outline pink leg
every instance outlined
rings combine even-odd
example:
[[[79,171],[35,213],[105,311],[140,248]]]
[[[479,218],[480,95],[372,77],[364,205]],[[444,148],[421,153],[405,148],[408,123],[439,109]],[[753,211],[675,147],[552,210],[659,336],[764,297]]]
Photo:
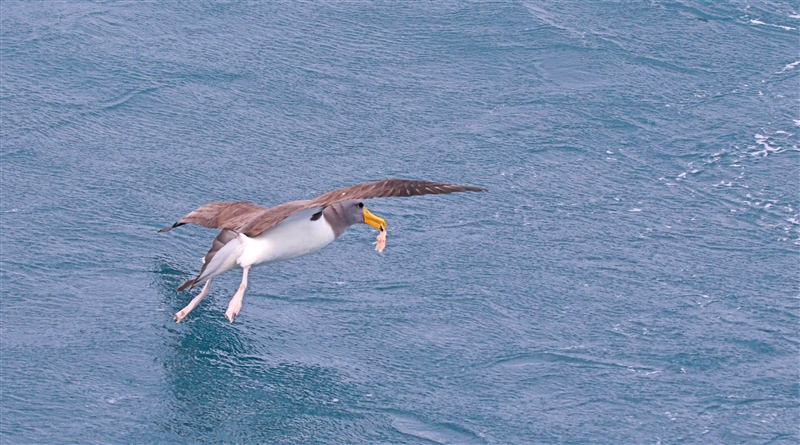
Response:
[[[180,323],[184,317],[188,315],[200,302],[209,292],[210,285],[213,279],[212,277],[211,279],[207,280],[204,286],[199,294],[193,299],[192,299],[188,305],[174,315],[173,317],[176,323]]]
[[[238,315],[241,309],[242,305],[242,301],[245,291],[247,287],[247,279],[248,273],[250,266],[243,268],[243,274],[242,281],[237,291],[233,297],[230,302],[227,310],[225,316],[231,323],[234,321],[234,317]]]

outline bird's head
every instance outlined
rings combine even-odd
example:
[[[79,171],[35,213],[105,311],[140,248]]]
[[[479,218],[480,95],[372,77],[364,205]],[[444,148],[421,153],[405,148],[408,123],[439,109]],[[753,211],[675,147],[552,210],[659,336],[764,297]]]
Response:
[[[382,231],[386,228],[386,224],[385,220],[369,212],[361,200],[352,199],[339,202],[328,206],[323,213],[327,212],[326,217],[331,223],[337,237],[346,230],[346,228],[358,223],[364,223]]]

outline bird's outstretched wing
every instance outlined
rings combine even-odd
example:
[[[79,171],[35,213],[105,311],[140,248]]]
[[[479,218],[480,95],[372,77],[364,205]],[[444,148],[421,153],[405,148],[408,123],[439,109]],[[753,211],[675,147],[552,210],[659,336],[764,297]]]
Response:
[[[174,224],[158,231],[165,232],[181,225],[189,223],[211,228],[235,230],[250,237],[256,236],[279,223],[298,211],[314,208],[323,208],[336,203],[350,199],[364,199],[388,197],[403,197],[432,194],[445,194],[470,191],[477,192],[487,192],[484,188],[463,185],[391,178],[384,180],[359,184],[327,192],[311,200],[302,200],[289,202],[270,208],[263,207],[249,202],[214,202],[201,206],[180,219]]]
[[[298,211],[317,207],[323,208],[336,203],[350,199],[364,199],[388,197],[402,197],[431,194],[445,194],[470,191],[477,192],[484,192],[488,190],[478,187],[425,181],[409,180],[392,178],[384,180],[359,184],[327,192],[309,201],[295,201],[283,204],[266,210],[254,218],[247,224],[241,228],[240,232],[250,237],[256,236]]]
[[[403,197],[433,194],[445,194],[470,191],[477,192],[486,192],[486,189],[478,187],[453,184],[392,178],[384,180],[360,184],[335,190],[322,194],[310,202],[311,206],[326,206],[349,199],[364,199],[388,197]]]
[[[180,219],[172,225],[159,230],[159,232],[166,232],[176,227],[186,224],[196,224],[207,228],[226,229],[235,230],[246,224],[264,211],[269,209],[249,202],[213,202],[204,205],[194,210]]]

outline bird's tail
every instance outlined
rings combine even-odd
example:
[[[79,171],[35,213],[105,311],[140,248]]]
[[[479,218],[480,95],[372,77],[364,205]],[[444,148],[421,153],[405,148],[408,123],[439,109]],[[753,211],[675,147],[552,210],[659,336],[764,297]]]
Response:
[[[241,245],[238,239],[238,232],[224,228],[213,241],[210,249],[203,259],[203,265],[197,277],[186,281],[182,285],[177,288],[178,292],[189,289],[229,270],[236,266],[236,260],[241,252],[236,252],[241,249]]]
[[[184,290],[189,289],[193,287],[197,279],[198,278],[191,278],[193,279],[186,280],[182,285],[177,288],[177,291],[180,292]]]

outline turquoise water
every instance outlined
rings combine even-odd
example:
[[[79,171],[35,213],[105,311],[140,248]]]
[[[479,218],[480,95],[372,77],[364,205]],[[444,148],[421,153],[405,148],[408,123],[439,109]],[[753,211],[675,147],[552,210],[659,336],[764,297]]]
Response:
[[[0,441],[4,443],[655,443],[800,443],[800,279],[799,6],[782,1],[685,2],[446,2],[379,4],[327,2],[195,3],[0,3],[0,122],[2,133],[0,356]],[[180,325],[170,319],[195,293],[175,293],[180,282],[195,275],[215,231],[187,226],[163,235],[155,231],[209,200],[248,200],[265,205],[309,198],[331,189],[390,176],[478,185],[491,192],[369,201],[369,208],[389,223],[388,245],[382,254],[373,251],[374,229],[354,227],[332,245],[306,258],[253,269],[241,314],[232,325],[222,315],[241,278],[236,270],[216,279],[210,296]]]

